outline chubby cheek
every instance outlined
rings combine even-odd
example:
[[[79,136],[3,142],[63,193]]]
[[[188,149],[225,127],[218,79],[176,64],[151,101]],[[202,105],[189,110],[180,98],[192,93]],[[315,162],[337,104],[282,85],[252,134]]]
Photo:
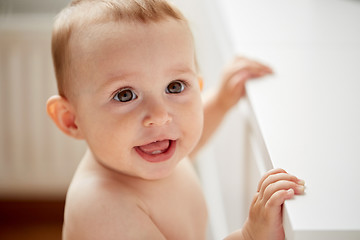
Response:
[[[186,106],[184,105],[185,109],[183,114],[178,116],[184,120],[182,122],[184,134],[186,136],[186,140],[187,142],[185,143],[190,150],[190,151],[195,147],[199,140],[201,136],[203,128],[203,106],[201,100],[197,100]]]
[[[112,162],[124,156],[118,156],[128,153],[123,149],[128,149],[132,140],[131,136],[136,136],[134,127],[135,117],[124,118],[118,114],[114,114],[108,111],[102,111],[98,109],[96,112],[86,112],[80,120],[79,118],[79,126],[84,134],[85,139],[93,153],[99,160]]]

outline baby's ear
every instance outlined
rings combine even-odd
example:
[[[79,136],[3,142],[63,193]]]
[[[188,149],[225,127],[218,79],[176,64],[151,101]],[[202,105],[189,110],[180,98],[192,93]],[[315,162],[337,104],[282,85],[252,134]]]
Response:
[[[201,92],[203,89],[203,80],[202,76],[198,76],[198,81]]]
[[[83,139],[83,137],[80,130],[77,125],[75,120],[76,118],[75,112],[68,100],[60,96],[53,96],[48,99],[47,104],[47,112],[59,129],[63,131],[66,134],[77,139]]]

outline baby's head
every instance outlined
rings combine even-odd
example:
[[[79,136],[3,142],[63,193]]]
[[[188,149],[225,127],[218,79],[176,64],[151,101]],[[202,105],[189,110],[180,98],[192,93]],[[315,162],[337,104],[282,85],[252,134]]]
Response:
[[[71,48],[71,42],[76,40],[81,41],[85,39],[75,39],[74,34],[90,26],[104,24],[108,22],[139,23],[156,23],[164,20],[168,20],[172,19],[183,23],[187,25],[186,20],[180,11],[166,1],[162,0],[74,0],[58,15],[53,28],[52,39],[52,52],[54,65],[58,87],[59,94],[64,97],[71,94],[72,84],[77,81],[71,78],[76,70],[73,65],[75,60],[73,53],[74,49]]]
[[[193,38],[187,22],[181,13],[166,1],[162,0],[77,0],[59,14],[54,27],[52,47],[55,70],[58,83],[59,96],[51,97],[48,102],[48,113],[61,130],[72,137],[86,140],[95,159],[108,168],[128,176],[150,179],[158,179],[169,175],[181,159],[190,153],[199,139],[202,129],[203,114],[198,79]]]

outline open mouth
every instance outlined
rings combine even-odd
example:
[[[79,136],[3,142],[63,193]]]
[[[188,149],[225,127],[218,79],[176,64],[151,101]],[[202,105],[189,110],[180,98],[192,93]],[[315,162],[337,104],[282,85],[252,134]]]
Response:
[[[156,141],[145,145],[135,147],[136,152],[145,160],[151,162],[160,162],[165,161],[171,158],[175,151],[176,147],[176,141],[167,139],[167,140]]]

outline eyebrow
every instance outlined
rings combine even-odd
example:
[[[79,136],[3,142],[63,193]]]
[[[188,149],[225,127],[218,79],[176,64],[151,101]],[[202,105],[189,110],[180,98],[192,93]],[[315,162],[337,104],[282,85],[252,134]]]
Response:
[[[168,71],[168,73],[173,74],[189,74],[189,73],[193,75],[196,75],[196,71],[191,68],[192,67],[186,66],[177,66]]]
[[[116,74],[118,73],[113,74],[109,74],[106,78],[106,81],[100,85],[99,89],[101,89],[105,88],[110,85],[111,85],[115,82],[118,82],[128,78],[137,74],[134,72],[132,73],[122,73]]]
[[[134,73],[125,74],[119,73],[121,74],[108,74],[105,78],[104,82],[103,82],[96,87],[95,92],[100,94],[112,95],[114,92],[114,87],[117,85],[115,84],[123,81],[127,82],[124,80],[126,79],[130,76],[134,75]]]

